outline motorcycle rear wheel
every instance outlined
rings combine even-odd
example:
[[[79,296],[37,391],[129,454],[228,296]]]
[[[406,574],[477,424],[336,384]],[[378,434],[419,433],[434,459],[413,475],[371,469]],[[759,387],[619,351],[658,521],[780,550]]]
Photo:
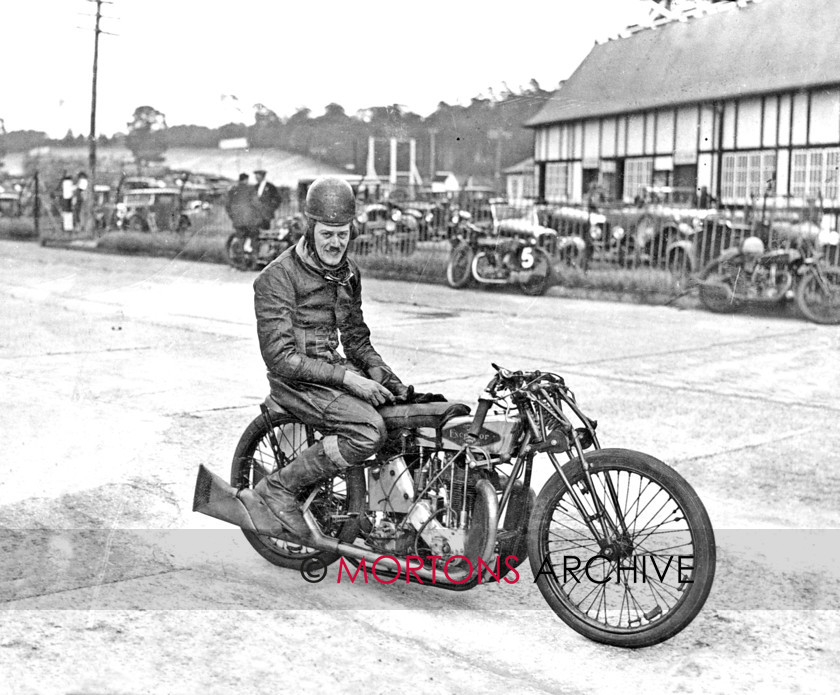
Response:
[[[696,492],[678,473],[659,460],[639,452],[621,449],[604,449],[587,455],[594,489],[588,490],[579,460],[568,462],[562,469],[582,498],[587,515],[597,527],[601,527],[592,494],[601,498],[610,522],[624,529],[612,535],[609,546],[602,546],[594,539],[561,477],[555,472],[540,492],[529,526],[528,537],[530,564],[540,591],[557,616],[577,632],[594,641],[624,648],[648,647],[673,637],[694,619],[706,601],[714,579],[716,560],[715,538],[708,515]]]
[[[472,263],[474,256],[474,252],[470,245],[462,242],[457,245],[452,251],[448,262],[446,274],[448,283],[450,287],[458,289],[467,287],[470,283],[472,279]]]
[[[796,302],[803,315],[813,322],[821,324],[840,324],[840,268],[831,267],[808,271],[801,279],[796,290]],[[821,274],[825,284],[821,283],[817,273]]]
[[[530,277],[526,280],[520,282],[520,288],[523,293],[530,296],[539,296],[544,294],[547,290],[550,283],[551,269],[551,262],[549,257],[542,249],[534,248],[532,252],[533,254],[533,264]]]
[[[710,311],[717,313],[730,313],[736,311],[740,306],[740,302],[736,296],[736,288],[732,287],[732,281],[730,275],[725,272],[726,262],[718,259],[712,261],[704,268],[699,277],[699,297],[702,304]]]
[[[359,515],[363,509],[365,498],[364,474],[362,468],[350,468],[345,472],[322,484],[310,508],[321,526],[324,534],[348,543],[355,539],[359,528]],[[262,478],[277,467],[265,421],[262,416],[258,416],[246,428],[237,445],[232,462],[230,482],[236,489],[252,488]],[[246,539],[263,558],[277,566],[300,570],[305,561],[316,558],[328,566],[339,558],[337,554],[316,550],[295,542],[278,539],[243,530]],[[320,436],[312,427],[306,426],[290,416],[273,413],[269,416],[279,445],[289,464],[303,450],[316,443]],[[337,522],[332,519],[333,515],[356,515]]]
[[[228,239],[226,245],[226,254],[229,264],[234,268],[241,271],[249,270],[251,264],[251,260],[248,253],[244,252],[244,238],[236,234],[232,234]]]

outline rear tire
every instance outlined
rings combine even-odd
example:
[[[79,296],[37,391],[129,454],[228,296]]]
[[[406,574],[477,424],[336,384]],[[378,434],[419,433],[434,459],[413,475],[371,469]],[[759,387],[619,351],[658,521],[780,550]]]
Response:
[[[226,254],[229,264],[237,270],[244,271],[249,269],[251,262],[248,254],[243,249],[244,238],[237,234],[232,234],[228,239],[226,246]]]
[[[539,296],[544,294],[547,290],[550,284],[551,270],[551,264],[549,256],[541,249],[537,248],[533,248],[533,264],[530,277],[524,281],[520,281],[520,288],[523,293],[530,296]]]
[[[320,484],[320,490],[310,508],[321,526],[323,533],[348,544],[355,539],[359,528],[359,516],[364,508],[365,494],[364,476],[362,467],[352,467],[330,480]],[[252,488],[263,477],[277,468],[264,417],[259,415],[248,426],[241,437],[235,451],[231,468],[231,485],[238,489]],[[316,557],[327,566],[339,558],[337,554],[316,550],[292,541],[282,540],[243,530],[246,539],[264,559],[281,567],[300,570],[305,561]],[[270,417],[276,438],[288,464],[302,451],[317,442],[320,436],[311,426],[305,426],[290,415],[272,413]],[[354,514],[350,519],[334,521],[332,516]]]
[[[588,489],[579,459],[567,463],[562,470],[583,501],[585,516],[600,529],[602,520],[609,527],[608,544],[601,546],[591,534],[562,478],[555,472],[540,492],[529,526],[528,544],[531,567],[542,595],[561,620],[576,631],[593,641],[628,648],[651,646],[673,637],[693,620],[704,605],[713,584],[716,564],[716,548],[713,530],[707,512],[693,488],[673,469],[647,454],[623,449],[604,449],[586,455],[594,488]],[[607,519],[602,518],[593,501],[594,494],[603,502]]]
[[[740,302],[737,298],[736,293],[737,285],[743,284],[738,276],[733,280],[730,273],[725,271],[728,261],[715,259],[706,266],[699,277],[699,297],[702,304],[710,311],[717,313],[730,313],[735,311],[740,307]]]

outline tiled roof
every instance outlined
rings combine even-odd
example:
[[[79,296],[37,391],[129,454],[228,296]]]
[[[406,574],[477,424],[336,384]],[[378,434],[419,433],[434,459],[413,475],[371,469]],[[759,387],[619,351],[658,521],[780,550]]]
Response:
[[[552,95],[543,109],[525,125],[531,126],[648,109],[668,105],[706,101],[739,95],[771,93],[798,88],[840,83],[840,43],[837,34],[840,23],[840,0],[761,0],[715,14],[670,23],[596,46],[562,87]]]
[[[533,173],[535,162],[533,157],[529,157],[521,161],[504,169],[502,173],[511,174],[527,172]]]

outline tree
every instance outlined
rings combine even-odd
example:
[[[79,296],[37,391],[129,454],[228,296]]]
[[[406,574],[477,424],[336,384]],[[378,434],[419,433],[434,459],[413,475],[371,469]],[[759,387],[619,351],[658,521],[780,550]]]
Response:
[[[261,103],[257,103],[253,105],[255,122],[248,130],[249,143],[253,146],[260,147],[275,146],[280,142],[282,135],[283,125],[279,117],[273,110]]]
[[[337,103],[331,101],[325,108],[324,120],[329,121],[342,121],[348,117],[344,108],[344,107]]]
[[[136,108],[131,121],[127,122],[128,133],[126,140],[126,146],[132,151],[139,170],[145,164],[162,161],[167,147],[167,126],[164,114],[151,106],[145,105]]]

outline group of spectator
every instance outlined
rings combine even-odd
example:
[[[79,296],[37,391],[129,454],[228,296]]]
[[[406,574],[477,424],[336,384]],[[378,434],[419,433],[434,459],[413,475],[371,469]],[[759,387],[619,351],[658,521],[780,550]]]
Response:
[[[243,250],[248,254],[256,247],[260,229],[269,229],[275,213],[281,202],[281,197],[276,187],[266,180],[266,170],[254,170],[256,184],[250,184],[248,173],[241,173],[237,182],[228,192],[225,208],[237,233],[244,238]]]
[[[62,224],[64,231],[71,231],[84,228],[86,220],[85,200],[88,194],[89,182],[87,174],[83,171],[79,172],[75,178],[70,176],[65,170],[59,185],[60,207],[62,215]]]

